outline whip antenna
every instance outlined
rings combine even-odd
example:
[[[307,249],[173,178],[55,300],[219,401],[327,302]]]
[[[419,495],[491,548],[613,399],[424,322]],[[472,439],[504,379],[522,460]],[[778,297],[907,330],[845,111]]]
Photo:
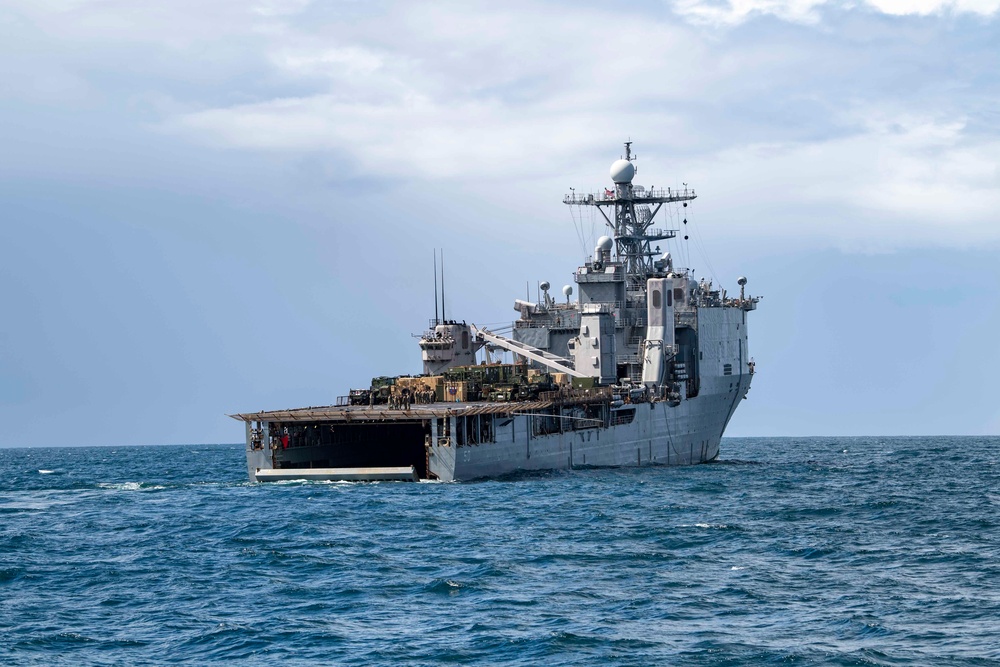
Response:
[[[440,323],[439,316],[437,282],[437,250],[434,248],[434,294],[435,316],[435,327]]]

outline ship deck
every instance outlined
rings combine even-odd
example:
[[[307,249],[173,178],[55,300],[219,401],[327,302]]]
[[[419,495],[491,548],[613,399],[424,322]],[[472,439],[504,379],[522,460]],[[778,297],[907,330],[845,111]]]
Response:
[[[542,409],[553,406],[554,400],[523,402],[483,402],[415,404],[408,409],[393,409],[377,406],[326,406],[236,414],[228,416],[241,421],[297,422],[334,421],[346,422],[359,421],[401,421],[418,419],[441,418],[453,416],[470,416],[486,414],[508,414],[515,412]]]
[[[545,392],[535,401],[492,402],[488,401],[462,402],[438,402],[427,404],[412,404],[409,409],[391,409],[385,405],[320,406],[227,415],[234,419],[247,422],[366,422],[407,421],[458,416],[470,416],[491,414],[501,415],[545,409],[555,405],[588,403],[606,401],[610,396],[610,391],[604,388],[590,390],[563,392]]]

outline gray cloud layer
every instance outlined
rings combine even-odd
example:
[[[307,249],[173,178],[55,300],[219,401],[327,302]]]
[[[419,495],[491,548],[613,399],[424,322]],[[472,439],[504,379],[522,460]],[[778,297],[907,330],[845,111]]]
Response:
[[[583,160],[596,158],[627,134],[640,141],[645,153],[670,157],[671,177],[710,184],[713,191],[770,202],[772,224],[784,234],[865,239],[880,246],[931,241],[942,224],[961,230],[956,243],[995,241],[1000,235],[992,213],[998,208],[996,78],[993,71],[996,0],[843,3],[814,0],[687,0],[622,9],[597,5],[328,3],[271,0],[254,4],[178,2],[156,7],[121,2],[16,3],[6,11],[5,31],[13,40],[2,81],[4,92],[25,104],[112,109],[119,122],[214,149],[295,155],[320,154],[340,175],[399,181],[473,180],[502,187],[567,172]],[[798,223],[817,208],[834,214],[809,217],[813,224]]]

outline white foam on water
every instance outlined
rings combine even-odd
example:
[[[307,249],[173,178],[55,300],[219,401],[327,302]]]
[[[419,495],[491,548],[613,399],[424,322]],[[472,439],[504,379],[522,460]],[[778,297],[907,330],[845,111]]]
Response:
[[[112,490],[133,491],[141,490],[141,484],[138,482],[126,482],[124,483],[99,483],[98,485],[100,488]]]
[[[39,469],[38,472],[40,474],[52,474],[56,472],[53,470]]]

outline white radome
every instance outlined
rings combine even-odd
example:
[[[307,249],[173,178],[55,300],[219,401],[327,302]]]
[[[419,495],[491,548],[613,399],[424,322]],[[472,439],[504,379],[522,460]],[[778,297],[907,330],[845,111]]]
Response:
[[[569,297],[573,292],[573,287],[570,285],[565,285],[562,289],[563,294],[567,297]]]
[[[597,248],[605,251],[609,251],[613,248],[614,243],[613,239],[607,236],[601,236],[597,242]]]
[[[635,171],[634,165],[629,161],[622,159],[616,161],[611,165],[610,174],[613,181],[618,184],[630,183],[634,177]]]

